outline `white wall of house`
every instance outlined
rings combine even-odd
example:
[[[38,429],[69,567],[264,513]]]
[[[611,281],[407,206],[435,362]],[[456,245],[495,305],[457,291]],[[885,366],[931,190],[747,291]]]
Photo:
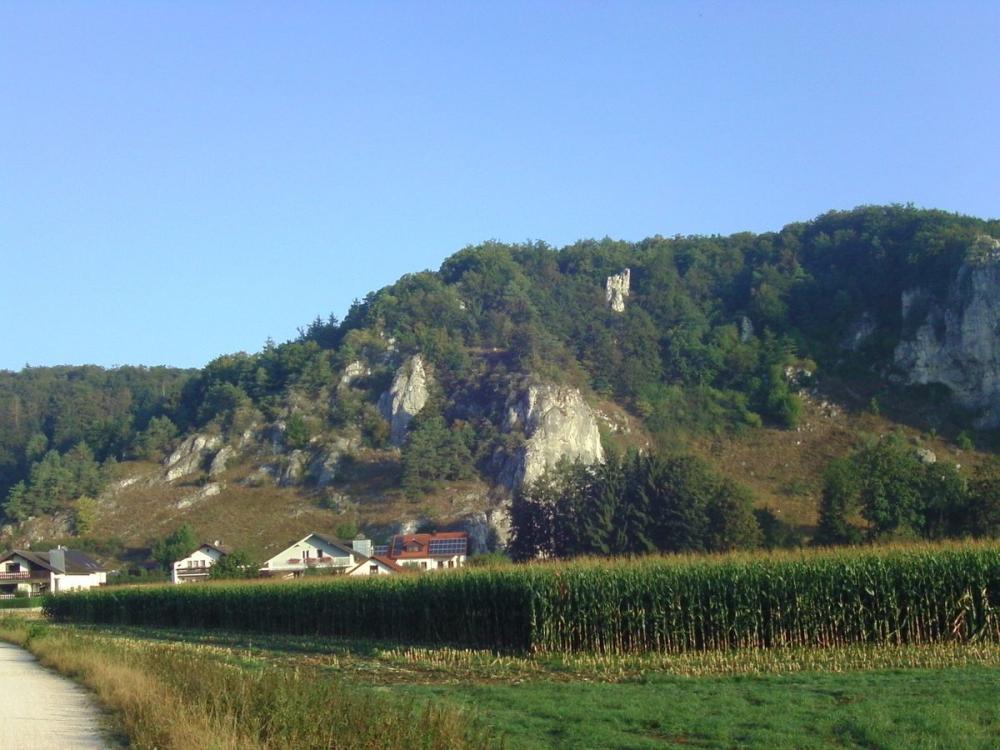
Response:
[[[262,570],[293,572],[315,567],[322,568],[349,568],[356,564],[357,559],[353,553],[349,553],[328,543],[324,540],[314,535],[310,535],[275,555],[264,563]]]
[[[450,557],[420,558],[403,558],[396,560],[397,564],[406,567],[413,567],[419,570],[433,571],[440,570],[452,569],[464,566],[466,557],[465,555],[455,555]]]
[[[354,576],[362,576],[385,575],[397,574],[398,572],[381,562],[375,559],[369,559],[360,563],[354,568],[349,571],[349,575]]]
[[[86,590],[106,583],[107,574],[103,571],[86,574],[66,574],[50,572],[50,592],[54,593]]]
[[[190,555],[173,563],[172,570],[172,582],[176,584],[184,581],[186,576],[198,576],[203,573],[207,576],[208,570],[223,556],[220,551],[208,545],[204,545]]]

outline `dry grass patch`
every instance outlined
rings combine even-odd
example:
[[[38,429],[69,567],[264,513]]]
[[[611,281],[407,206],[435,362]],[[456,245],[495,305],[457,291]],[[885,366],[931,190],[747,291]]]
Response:
[[[10,619],[0,621],[0,636],[32,650],[43,663],[91,687],[102,704],[113,710],[132,747],[153,750],[184,750],[195,747],[223,750],[289,750],[306,747],[333,750],[381,750],[386,747],[455,750],[496,746],[465,712],[452,706],[419,705],[347,684],[328,675],[301,671],[297,666],[245,664],[209,650],[135,639],[106,638],[101,635]]]

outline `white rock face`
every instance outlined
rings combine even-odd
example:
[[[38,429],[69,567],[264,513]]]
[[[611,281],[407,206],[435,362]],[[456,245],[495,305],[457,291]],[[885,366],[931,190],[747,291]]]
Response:
[[[429,377],[421,355],[417,353],[401,366],[395,376],[390,390],[382,395],[378,405],[381,412],[391,425],[391,442],[399,447],[405,441],[407,428],[410,422],[424,407],[428,398]]]
[[[340,380],[341,386],[349,386],[352,382],[360,377],[364,377],[371,374],[371,370],[364,363],[359,360],[355,360],[348,364],[345,368]]]
[[[228,462],[236,455],[236,450],[231,446],[228,445],[221,448],[213,458],[210,466],[209,473],[209,478],[216,478],[226,470]]]
[[[1000,426],[1000,256],[1000,242],[987,238],[996,248],[962,264],[944,300],[934,299],[921,290],[911,290],[902,296],[904,321],[918,325],[912,338],[899,342],[895,350],[895,364],[905,372],[908,382],[914,384],[940,383],[949,387],[957,401],[966,408],[980,411],[977,427],[985,428]],[[907,321],[908,315],[915,315],[926,310],[922,321]]]
[[[340,437],[317,453],[310,462],[308,468],[308,474],[316,483],[320,487],[325,487],[333,483],[337,479],[339,463],[342,456],[351,450],[352,442],[346,438]]]
[[[184,496],[181,500],[177,502],[175,507],[178,509],[184,509],[192,506],[205,499],[219,495],[224,487],[222,483],[210,483],[205,485],[197,491]]]
[[[209,453],[219,447],[222,441],[220,437],[196,433],[186,438],[170,456],[165,461],[166,470],[165,477],[168,482],[191,474],[201,469]]]
[[[576,388],[546,384],[538,384],[529,386],[509,408],[505,425],[507,431],[521,427],[526,437],[525,446],[507,464],[501,474],[501,481],[512,489],[526,483],[533,482],[564,459],[571,461],[579,460],[587,464],[604,462],[604,456],[596,417]]]
[[[305,452],[299,449],[295,449],[289,454],[287,463],[281,476],[280,481],[280,486],[292,486],[300,483],[304,475],[307,462],[307,458]]]
[[[616,312],[624,312],[625,308],[625,298],[629,296],[630,292],[630,269],[625,268],[621,273],[607,277],[606,285],[606,300],[609,307]]]

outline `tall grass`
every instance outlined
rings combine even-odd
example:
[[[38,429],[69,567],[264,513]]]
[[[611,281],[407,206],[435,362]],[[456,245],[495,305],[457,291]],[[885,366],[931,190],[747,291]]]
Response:
[[[291,585],[255,584],[105,590],[52,598],[45,607],[50,616],[60,621],[175,627],[218,628],[309,635],[327,635],[537,652],[580,651],[599,653],[681,652],[714,649],[832,646],[855,644],[917,644],[947,641],[1000,640],[1000,545],[967,544],[766,555],[648,558],[635,561],[589,560],[567,563],[470,570],[457,573],[365,580],[342,579]]]
[[[130,747],[146,750],[182,750],[199,747],[221,750],[296,750],[301,747],[332,750],[382,750],[387,747],[404,747],[425,750],[463,750],[498,746],[459,707],[410,704],[316,672],[287,667],[260,668],[215,657],[204,651],[142,641],[129,642],[11,619],[0,620],[0,636],[30,649],[47,665],[76,678],[94,690],[101,702],[114,711]]]

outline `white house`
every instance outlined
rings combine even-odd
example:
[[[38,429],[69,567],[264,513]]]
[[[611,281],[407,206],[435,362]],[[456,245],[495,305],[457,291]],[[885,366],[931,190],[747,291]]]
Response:
[[[98,562],[81,552],[60,546],[47,552],[38,552],[27,550],[13,550],[0,556],[0,598],[12,598],[20,591],[32,596],[87,589],[107,583],[107,571]]]
[[[186,557],[173,563],[171,579],[176,584],[209,579],[211,567],[222,558],[230,554],[232,550],[217,540],[210,544],[205,542],[192,553]]]
[[[371,551],[371,542],[366,539],[356,539],[349,544],[320,534],[312,533],[292,544],[265,562],[259,571],[266,575],[298,576],[311,569],[326,570],[335,573],[343,573],[353,568],[363,559],[367,559]]]
[[[468,552],[468,534],[464,532],[442,532],[431,534],[404,534],[394,536],[389,546],[387,557],[398,565],[411,567],[421,570],[440,570],[458,568],[464,566]]]
[[[386,557],[378,555],[374,555],[363,559],[355,566],[346,572],[348,576],[364,576],[387,575],[410,572],[407,569],[400,566],[390,559]]]

